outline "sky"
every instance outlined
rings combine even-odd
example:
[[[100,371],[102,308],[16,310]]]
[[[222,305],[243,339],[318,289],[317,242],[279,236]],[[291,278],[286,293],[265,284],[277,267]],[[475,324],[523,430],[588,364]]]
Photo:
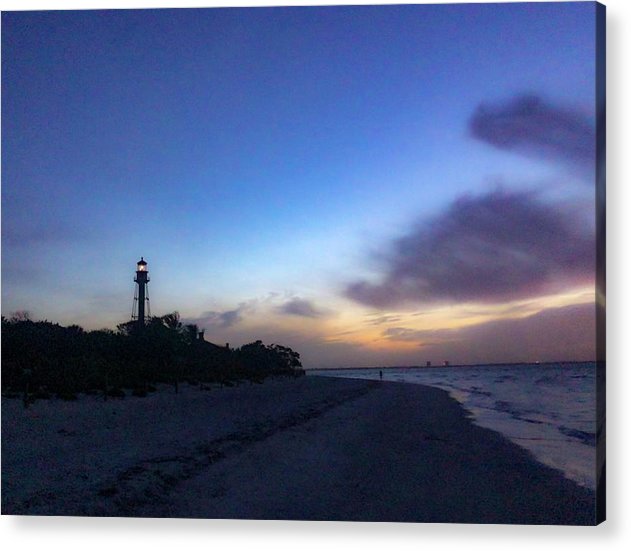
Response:
[[[567,3],[84,11],[2,12],[2,315],[27,310],[32,317],[97,329],[130,320],[136,263],[142,255],[148,263],[151,314],[158,315],[177,310],[184,321],[205,329],[206,340],[238,346],[257,339],[292,346],[308,368],[516,361],[593,360],[595,353],[595,4]]]

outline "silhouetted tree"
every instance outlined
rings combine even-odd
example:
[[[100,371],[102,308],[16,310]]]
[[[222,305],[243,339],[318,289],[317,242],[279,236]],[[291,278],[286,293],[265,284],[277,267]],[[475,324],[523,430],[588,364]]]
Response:
[[[116,331],[108,330],[86,331],[77,325],[66,327],[47,321],[32,321],[27,313],[18,313],[8,318],[2,317],[2,392],[22,395],[26,406],[35,397],[55,394],[62,398],[73,399],[78,392],[102,392],[104,397],[124,395],[123,388],[132,389],[136,395],[144,395],[148,388],[159,382],[172,383],[177,393],[180,382],[233,382],[243,378],[258,382],[270,375],[294,375],[302,373],[299,353],[277,343],[267,347],[260,340],[247,344],[236,350],[218,346],[198,338],[199,328],[194,324],[182,324],[178,312],[173,312],[162,316],[150,318],[144,327],[132,322],[120,324]]]

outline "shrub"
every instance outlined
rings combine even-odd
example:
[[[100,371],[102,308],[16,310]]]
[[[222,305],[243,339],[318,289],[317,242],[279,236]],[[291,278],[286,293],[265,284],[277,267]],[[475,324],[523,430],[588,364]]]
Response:
[[[57,397],[60,399],[67,401],[73,401],[77,400],[77,396],[75,393],[66,391],[61,391],[57,393]]]

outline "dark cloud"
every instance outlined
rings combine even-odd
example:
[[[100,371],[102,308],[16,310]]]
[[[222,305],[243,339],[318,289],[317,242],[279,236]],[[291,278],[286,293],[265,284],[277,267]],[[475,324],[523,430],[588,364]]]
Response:
[[[535,95],[525,95],[514,98],[506,103],[480,105],[469,122],[469,129],[473,136],[498,148],[561,161],[574,165],[578,164],[593,169],[595,161],[596,142],[595,137],[595,128],[589,117],[579,111],[568,108],[563,108],[546,103],[543,99]]]
[[[418,330],[402,327],[389,328],[382,333],[385,338],[392,341],[418,342],[424,358],[439,361],[446,358],[455,363],[473,363],[494,362],[594,360],[595,356],[596,330],[596,306],[592,303],[555,308],[550,308],[525,318],[496,320],[457,329]]]
[[[278,308],[278,311],[283,314],[293,315],[302,317],[313,318],[318,318],[325,315],[325,311],[318,309],[308,300],[297,298],[293,298]]]
[[[185,323],[194,323],[201,327],[208,328],[216,327],[223,328],[227,328],[232,327],[242,321],[243,317],[242,315],[244,308],[240,306],[239,308],[222,312],[216,311],[207,311],[197,318],[186,319]]]
[[[242,320],[241,312],[238,308],[237,310],[232,310],[223,312],[218,315],[218,319],[223,327],[230,327],[234,325]]]
[[[461,301],[494,302],[527,298],[546,292],[554,292],[570,284],[593,282],[595,270],[595,242],[593,232],[570,213],[541,201],[532,192],[510,192],[499,189],[484,195],[462,197],[434,219],[419,225],[406,235],[394,241],[381,256],[384,266],[382,281],[376,284],[365,281],[354,282],[346,288],[346,295],[355,301],[378,308],[386,308],[428,303]]]

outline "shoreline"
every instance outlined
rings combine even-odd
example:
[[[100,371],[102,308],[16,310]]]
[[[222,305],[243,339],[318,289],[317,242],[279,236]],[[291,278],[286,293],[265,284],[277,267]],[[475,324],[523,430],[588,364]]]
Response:
[[[529,453],[494,431],[474,425],[464,409],[443,390],[421,385],[309,376],[293,380],[268,380],[262,384],[204,391],[185,385],[178,395],[165,388],[147,397],[100,402],[83,398],[77,402],[37,402],[25,411],[18,400],[2,399],[2,514],[365,521],[548,524],[595,524],[595,493],[574,483],[559,472],[536,461]]]
[[[551,408],[546,401],[540,390],[529,386],[539,377],[547,378],[548,373],[541,373],[532,379],[524,376],[522,371],[495,373],[496,366],[485,365],[478,373],[475,367],[469,368],[473,374],[471,379],[448,376],[443,377],[438,371],[422,368],[411,375],[409,369],[392,369],[392,376],[385,368],[383,380],[379,376],[380,369],[366,369],[358,371],[359,375],[341,370],[313,373],[315,375],[403,382],[407,384],[423,384],[445,390],[471,415],[474,423],[501,434],[533,455],[536,460],[563,473],[565,477],[592,490],[596,491],[596,457],[595,448],[596,428],[591,429],[584,423],[577,425],[577,416],[590,417],[584,406],[578,409],[565,406],[573,399],[581,404],[586,395],[560,396],[554,385],[542,390],[555,393],[557,404]],[[593,362],[575,362],[573,366],[583,366],[595,370],[597,365]],[[528,365],[517,364],[505,366],[513,369],[517,367],[538,368],[542,365]],[[569,376],[571,383],[584,374]],[[514,393],[519,385],[529,390]],[[587,396],[589,400],[595,404],[596,396]],[[590,415],[594,419],[597,413],[593,410]],[[534,399],[525,398],[530,393]],[[561,364],[549,364],[558,368]],[[503,383],[498,386],[492,386],[498,382]],[[504,381],[512,381],[505,386]]]

